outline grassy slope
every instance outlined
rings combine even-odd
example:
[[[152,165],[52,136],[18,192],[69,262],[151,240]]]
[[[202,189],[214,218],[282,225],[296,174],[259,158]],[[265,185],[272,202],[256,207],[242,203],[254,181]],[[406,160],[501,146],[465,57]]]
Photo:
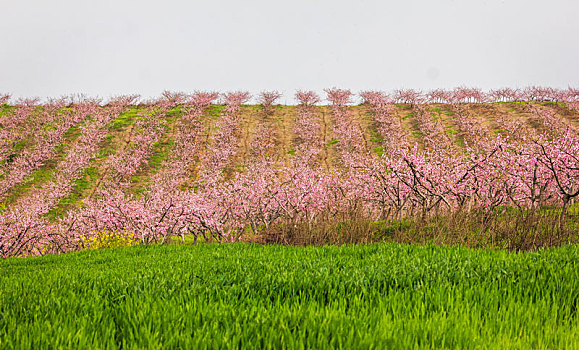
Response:
[[[171,348],[275,347],[354,348],[374,346],[378,348],[427,347],[494,348],[579,348],[579,246],[527,253],[391,244],[376,244],[367,246],[293,247],[232,244],[219,245],[134,247],[116,250],[90,251],[66,255],[0,261],[0,348],[92,347]]]

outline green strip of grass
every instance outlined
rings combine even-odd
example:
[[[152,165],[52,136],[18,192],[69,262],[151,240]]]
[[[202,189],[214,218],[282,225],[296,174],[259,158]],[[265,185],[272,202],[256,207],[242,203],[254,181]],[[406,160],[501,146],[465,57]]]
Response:
[[[68,255],[0,260],[0,348],[295,348],[412,348],[416,347],[501,348],[579,348],[579,247],[573,246],[527,253],[391,244],[378,244],[362,246],[297,247],[227,244],[187,246],[141,246],[112,250],[88,251]]]
[[[156,174],[161,169],[163,162],[167,160],[174,145],[175,141],[172,135],[168,136],[166,135],[173,126],[177,123],[179,118],[183,113],[182,111],[173,109],[165,118],[165,122],[160,140],[153,145],[150,156],[148,157],[146,166],[134,175],[131,179],[133,186],[131,190],[132,193],[137,194],[143,193],[146,190],[150,183],[152,175]]]

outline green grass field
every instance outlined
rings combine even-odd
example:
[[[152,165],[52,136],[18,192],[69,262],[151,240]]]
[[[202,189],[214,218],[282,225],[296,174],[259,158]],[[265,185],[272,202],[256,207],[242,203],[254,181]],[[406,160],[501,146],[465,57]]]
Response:
[[[253,244],[141,246],[120,249],[87,251],[59,256],[0,260],[0,348],[272,348],[412,348],[416,347],[485,348],[579,348],[579,245],[524,253],[383,243],[370,245],[314,247],[262,246]]]

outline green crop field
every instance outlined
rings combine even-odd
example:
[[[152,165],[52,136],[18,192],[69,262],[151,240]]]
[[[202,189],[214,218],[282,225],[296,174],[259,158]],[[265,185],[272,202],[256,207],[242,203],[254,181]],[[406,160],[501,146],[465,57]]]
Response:
[[[265,246],[238,243],[225,245],[159,245],[88,251],[57,256],[7,259],[0,261],[0,348],[300,348],[484,348],[579,348],[579,246],[572,246],[520,253],[503,251],[384,243],[369,245],[314,247]]]

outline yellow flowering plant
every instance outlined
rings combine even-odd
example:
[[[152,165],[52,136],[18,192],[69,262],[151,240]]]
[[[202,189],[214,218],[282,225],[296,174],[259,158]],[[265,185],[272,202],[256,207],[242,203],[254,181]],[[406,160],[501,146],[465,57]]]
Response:
[[[117,248],[131,246],[138,244],[138,240],[133,236],[135,235],[126,231],[113,230],[115,231],[105,230],[100,232],[93,232],[89,235],[81,239],[82,244],[85,249],[94,249],[113,248]]]

